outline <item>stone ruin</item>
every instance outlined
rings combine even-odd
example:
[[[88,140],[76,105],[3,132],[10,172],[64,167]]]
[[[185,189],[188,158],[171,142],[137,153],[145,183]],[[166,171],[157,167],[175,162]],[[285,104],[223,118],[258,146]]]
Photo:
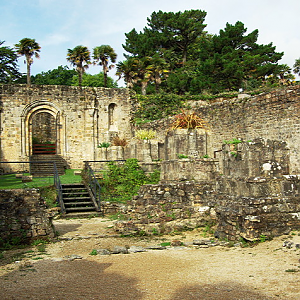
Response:
[[[210,126],[209,130],[185,130],[167,131],[170,119],[144,124],[144,129],[151,128],[157,130],[157,140],[138,140],[134,138],[136,129],[130,122],[135,106],[127,89],[81,88],[74,87],[44,86],[3,85],[0,89],[0,161],[8,162],[1,166],[13,171],[16,165],[9,165],[9,161],[29,161],[33,151],[33,141],[38,138],[40,142],[54,142],[56,154],[60,156],[70,168],[83,168],[83,161],[106,160],[137,158],[147,172],[159,167],[161,171],[161,184],[142,186],[138,195],[125,207],[118,207],[114,204],[103,203],[102,208],[104,212],[110,213],[118,211],[127,215],[130,221],[117,223],[116,229],[124,234],[135,234],[141,232],[168,232],[193,228],[214,222],[217,226],[216,236],[230,240],[236,240],[242,237],[248,240],[254,240],[262,236],[273,236],[283,234],[300,227],[299,186],[300,162],[299,158],[300,132],[300,122],[299,87],[291,87],[287,89],[245,98],[228,100],[221,99],[211,104],[203,103],[190,103],[195,111],[200,113]],[[41,220],[37,217],[31,225],[24,225],[29,231],[32,237],[39,233],[52,234],[49,228],[37,225]],[[126,147],[114,146],[107,148],[98,147],[103,142],[111,142],[115,135],[127,139],[129,143]],[[223,143],[239,137],[242,143]],[[178,154],[187,155],[188,159],[178,159]],[[17,199],[23,199],[22,193],[18,195]]]
[[[222,157],[221,163],[215,159],[203,158],[176,160],[168,160],[161,163],[162,170],[161,183],[157,185],[150,185],[142,186],[139,192],[122,211],[130,220],[116,223],[116,230],[123,234],[164,233],[191,229],[209,224],[217,224],[216,237],[232,241],[242,238],[252,241],[258,239],[263,236],[270,237],[288,233],[293,229],[300,229],[300,185],[299,176],[289,174],[289,150],[285,142],[256,139],[251,141],[234,144],[224,144],[221,151]]]

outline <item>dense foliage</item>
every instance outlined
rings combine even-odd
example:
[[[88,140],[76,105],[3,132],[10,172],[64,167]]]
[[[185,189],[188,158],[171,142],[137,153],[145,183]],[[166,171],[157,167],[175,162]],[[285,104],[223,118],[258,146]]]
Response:
[[[75,70],[71,70],[66,66],[58,66],[58,68],[56,69],[50,70],[46,72],[42,72],[34,76],[31,76],[31,81],[33,84],[52,85],[72,85],[74,75],[75,77],[77,73]]]
[[[0,41],[0,83],[11,83],[16,79],[22,75],[18,72],[17,53],[11,48],[7,46],[1,46],[5,43],[2,41]]]
[[[118,73],[127,82],[127,86],[134,88],[138,93],[147,94],[161,91],[182,94],[188,93],[195,94],[206,92],[218,93],[224,91],[236,91],[242,88],[246,89],[256,87],[265,82],[269,77],[276,81],[281,80],[291,72],[283,65],[279,65],[278,62],[284,54],[275,51],[275,47],[271,43],[263,45],[257,43],[258,35],[258,30],[248,33],[243,23],[239,21],[233,25],[229,24],[216,35],[211,35],[204,31],[205,27],[204,20],[207,13],[198,9],[181,12],[154,12],[147,20],[147,26],[139,33],[134,29],[125,34],[126,40],[123,47],[129,54],[125,54],[126,60],[118,63]]]
[[[103,179],[98,179],[101,186],[101,194],[102,200],[107,201],[112,201],[125,202],[131,199],[133,195],[136,195],[141,185],[148,184],[154,184],[158,183],[160,175],[159,171],[155,170],[152,174],[147,175],[144,171],[138,164],[137,159],[129,159],[123,164],[115,162],[108,162],[108,171],[104,174]]]

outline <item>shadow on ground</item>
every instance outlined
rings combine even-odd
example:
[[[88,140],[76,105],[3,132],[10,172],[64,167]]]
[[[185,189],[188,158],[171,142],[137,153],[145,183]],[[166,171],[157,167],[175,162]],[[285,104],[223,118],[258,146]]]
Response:
[[[41,300],[46,299],[103,299],[107,300],[124,299],[138,300],[143,298],[142,294],[135,286],[138,280],[118,274],[103,272],[112,264],[108,263],[97,263],[85,260],[75,260],[73,261],[64,261],[60,262],[46,261],[42,261],[19,269],[1,277],[0,278],[0,299],[4,300],[19,299],[37,299]]]
[[[231,282],[225,282],[215,285],[194,285],[185,287],[181,289],[178,289],[170,300],[205,300],[209,299],[218,300],[264,300],[279,299],[274,297],[267,297],[267,296],[255,291],[248,286],[239,285]]]

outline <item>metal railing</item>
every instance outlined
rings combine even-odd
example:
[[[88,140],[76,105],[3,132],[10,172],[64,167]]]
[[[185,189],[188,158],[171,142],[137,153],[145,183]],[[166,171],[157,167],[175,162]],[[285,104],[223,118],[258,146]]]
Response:
[[[61,208],[61,212],[63,215],[66,211],[65,206],[63,200],[62,191],[62,187],[59,175],[56,164],[57,163],[53,162],[54,172],[54,183],[57,193],[57,201]]]
[[[86,161],[85,163],[85,167],[84,174],[85,172],[84,178],[85,184],[90,190],[98,207],[97,211],[98,210],[101,211],[101,187],[97,179],[96,178],[94,173],[90,165],[89,166],[89,162]]]

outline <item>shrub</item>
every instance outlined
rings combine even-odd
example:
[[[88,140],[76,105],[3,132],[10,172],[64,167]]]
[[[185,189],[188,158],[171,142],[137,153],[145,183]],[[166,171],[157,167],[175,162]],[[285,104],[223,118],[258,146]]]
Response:
[[[108,162],[108,170],[103,174],[103,178],[98,179],[101,187],[102,200],[106,201],[110,201],[125,202],[131,199],[133,195],[136,195],[141,185],[148,184],[158,184],[160,177],[160,172],[156,170],[148,175],[145,172],[138,164],[137,159],[129,159],[123,164],[119,164],[116,162]]]
[[[174,120],[170,127],[171,130],[180,129],[192,129],[201,128],[205,129],[208,128],[208,125],[206,121],[205,121],[195,113],[187,113],[182,110],[182,113],[178,114],[179,115],[174,116]]]

